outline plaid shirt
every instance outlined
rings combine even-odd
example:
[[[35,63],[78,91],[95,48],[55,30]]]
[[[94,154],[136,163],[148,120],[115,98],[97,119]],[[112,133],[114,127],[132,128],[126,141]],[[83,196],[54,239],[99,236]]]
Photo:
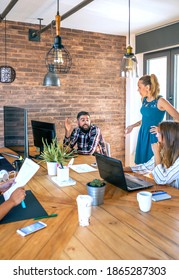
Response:
[[[85,133],[78,127],[74,129],[73,130],[71,135],[69,138],[65,137],[64,140],[64,144],[69,145],[72,149],[77,143],[77,150],[79,154],[89,155],[95,153],[93,152],[97,152],[106,155],[106,151],[104,141],[101,133],[99,128],[97,126],[93,125],[91,125],[90,130],[86,133]]]

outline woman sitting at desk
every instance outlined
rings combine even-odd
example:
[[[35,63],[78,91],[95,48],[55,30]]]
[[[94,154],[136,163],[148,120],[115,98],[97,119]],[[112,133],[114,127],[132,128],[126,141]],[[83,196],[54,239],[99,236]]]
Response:
[[[159,142],[152,144],[152,148],[154,155],[147,163],[137,165],[133,167],[125,167],[123,171],[130,172],[138,172],[142,174],[148,173],[152,171],[153,178],[157,184],[169,184],[175,188],[179,189],[179,122],[169,121],[162,121],[159,125],[157,136]]]
[[[17,188],[11,195],[9,199],[3,202],[0,206],[0,220],[15,206],[21,203],[21,201],[23,201],[25,197],[25,190],[22,188]],[[2,191],[2,193],[9,189],[14,181],[15,180],[8,180],[10,181],[5,182],[0,185],[0,194]]]

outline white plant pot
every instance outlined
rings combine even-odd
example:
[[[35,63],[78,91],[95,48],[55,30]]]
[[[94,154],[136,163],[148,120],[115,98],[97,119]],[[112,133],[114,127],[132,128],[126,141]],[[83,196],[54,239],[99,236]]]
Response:
[[[57,174],[57,162],[47,162],[47,167],[48,175],[52,176],[56,176]]]

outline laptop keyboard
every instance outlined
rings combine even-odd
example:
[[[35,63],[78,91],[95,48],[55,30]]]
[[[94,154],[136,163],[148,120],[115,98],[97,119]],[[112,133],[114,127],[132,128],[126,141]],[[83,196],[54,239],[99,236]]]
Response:
[[[140,184],[129,180],[129,179],[126,178],[126,183],[128,187],[133,188],[139,188],[139,187],[143,185],[141,184],[140,186]]]

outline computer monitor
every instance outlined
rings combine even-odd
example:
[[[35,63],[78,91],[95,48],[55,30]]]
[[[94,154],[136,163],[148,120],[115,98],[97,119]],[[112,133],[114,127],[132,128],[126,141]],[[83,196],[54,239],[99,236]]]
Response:
[[[3,107],[4,115],[4,146],[14,151],[20,156],[22,156],[25,160],[25,158],[29,157],[28,136],[28,122],[27,109],[23,108],[16,107],[10,106],[5,106]]]
[[[40,155],[43,150],[43,145],[42,138],[45,142],[46,140],[48,144],[52,143],[52,140],[56,137],[56,133],[55,124],[53,123],[43,122],[41,121],[31,120],[32,130],[34,141],[34,146],[39,148],[40,150],[40,151],[39,155],[34,156],[37,158],[40,158]]]

